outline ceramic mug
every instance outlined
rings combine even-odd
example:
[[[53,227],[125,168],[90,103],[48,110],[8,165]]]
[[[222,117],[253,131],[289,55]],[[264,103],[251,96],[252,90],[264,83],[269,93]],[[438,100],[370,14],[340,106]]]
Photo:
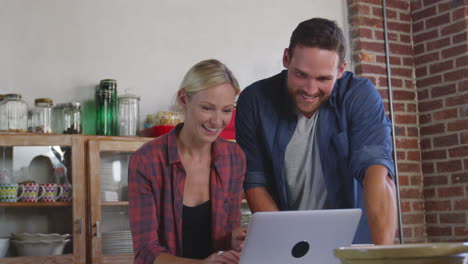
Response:
[[[44,194],[40,200],[42,202],[55,202],[63,195],[63,191],[64,191],[62,186],[58,184],[54,183],[46,183],[44,184],[40,184],[44,189]]]
[[[17,202],[24,194],[24,188],[16,183],[2,183],[4,184],[0,184],[0,202]],[[21,191],[21,193],[18,192]]]
[[[58,201],[69,202],[72,200],[73,189],[72,188],[72,184],[68,183],[64,183],[66,184],[61,184],[61,185],[63,189],[63,193],[61,197],[60,197]]]
[[[38,202],[38,201],[44,194],[44,187],[37,183],[24,183],[19,185],[22,186],[24,190],[24,194],[19,200],[19,201],[24,202]]]

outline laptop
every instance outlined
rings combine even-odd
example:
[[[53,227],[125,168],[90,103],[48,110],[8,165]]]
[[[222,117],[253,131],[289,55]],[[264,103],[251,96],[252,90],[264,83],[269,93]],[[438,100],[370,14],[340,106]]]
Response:
[[[362,213],[360,209],[335,209],[331,210],[284,211],[272,212],[258,212],[253,214],[250,221],[239,264],[336,264],[341,262],[333,255],[333,249],[341,247],[350,246],[352,242]]]

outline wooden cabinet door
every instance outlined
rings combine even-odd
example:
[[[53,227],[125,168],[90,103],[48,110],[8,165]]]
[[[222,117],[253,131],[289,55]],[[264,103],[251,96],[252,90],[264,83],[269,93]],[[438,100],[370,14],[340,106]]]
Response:
[[[119,138],[114,137],[110,139],[103,137],[88,140],[88,166],[89,170],[88,177],[89,202],[90,214],[89,232],[90,242],[90,263],[133,263],[133,250],[128,213],[128,197],[127,193],[128,187],[128,164],[131,154],[151,139],[147,138],[135,138],[131,139]]]

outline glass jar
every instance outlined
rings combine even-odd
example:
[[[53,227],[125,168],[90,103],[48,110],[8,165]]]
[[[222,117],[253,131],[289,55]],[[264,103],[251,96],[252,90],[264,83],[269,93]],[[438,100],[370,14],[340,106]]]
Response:
[[[35,101],[35,106],[33,110],[32,117],[32,131],[36,133],[52,133],[52,128],[51,124],[52,118],[52,111],[53,103],[52,99],[48,98],[36,98]]]
[[[6,94],[4,98],[0,103],[0,131],[19,132],[27,132],[27,105],[22,99],[21,94]]]
[[[56,104],[52,109],[52,131],[55,133],[63,133],[64,129],[64,119],[63,115],[64,103],[59,103],[61,104]]]
[[[132,94],[127,94],[119,96],[119,100],[118,104],[119,108],[118,116],[119,124],[119,136],[137,136],[139,129],[139,105],[140,97]]]
[[[79,102],[72,102],[64,105],[63,110],[63,121],[64,126],[63,133],[66,134],[80,134],[82,133],[81,124],[81,106]]]
[[[96,135],[106,135],[110,136],[114,135],[113,132],[113,120],[114,118],[112,104],[112,91],[100,90],[96,92]]]
[[[116,80],[110,79],[105,79],[100,81],[100,83],[96,91],[96,131],[97,135],[106,135],[113,136],[118,135],[118,107],[117,88],[117,84]]]

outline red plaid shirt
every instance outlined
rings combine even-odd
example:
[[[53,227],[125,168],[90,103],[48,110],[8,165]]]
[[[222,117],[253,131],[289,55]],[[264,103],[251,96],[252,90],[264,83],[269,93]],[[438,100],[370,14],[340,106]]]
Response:
[[[129,166],[128,186],[130,223],[132,232],[135,257],[135,263],[153,263],[155,258],[163,252],[178,256],[182,255],[182,222],[183,196],[186,173],[179,156],[176,141],[176,133],[182,128],[183,123],[167,134],[159,137],[144,145],[132,155]],[[245,155],[237,144],[230,142],[218,137],[212,145],[212,164],[210,176],[210,197],[212,208],[212,235],[214,251],[229,249],[232,230],[240,225],[240,210],[242,195],[242,188],[245,171]]]

